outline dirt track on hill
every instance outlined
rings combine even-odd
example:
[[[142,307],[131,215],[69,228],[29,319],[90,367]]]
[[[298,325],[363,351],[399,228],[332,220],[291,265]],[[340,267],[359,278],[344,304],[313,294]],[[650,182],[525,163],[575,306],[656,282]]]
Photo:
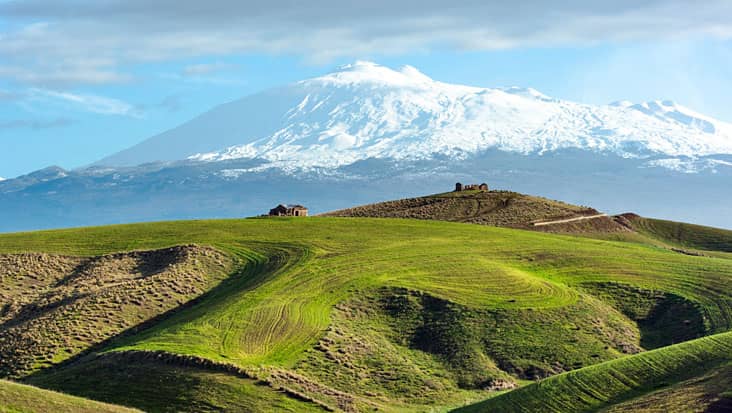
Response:
[[[604,213],[599,214],[588,216],[584,216],[565,219],[551,221],[543,222],[537,222],[531,224],[534,226],[544,226],[548,225],[561,224],[573,222],[584,220],[594,219],[596,218],[607,217],[608,215]]]

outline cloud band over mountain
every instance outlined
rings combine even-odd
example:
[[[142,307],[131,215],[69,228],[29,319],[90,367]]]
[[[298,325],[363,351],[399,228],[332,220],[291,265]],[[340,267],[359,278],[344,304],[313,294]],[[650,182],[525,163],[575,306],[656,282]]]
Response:
[[[121,66],[137,62],[159,61],[189,57],[254,52],[297,54],[313,61],[326,61],[336,57],[391,53],[447,47],[469,50],[489,50],[509,48],[588,44],[607,41],[644,40],[691,35],[702,35],[726,38],[732,37],[732,3],[722,0],[706,1],[703,6],[687,1],[619,1],[608,3],[577,1],[547,2],[535,0],[522,2],[519,6],[509,1],[455,1],[448,8],[443,1],[397,1],[345,2],[330,0],[299,2],[281,0],[265,2],[217,0],[207,2],[162,0],[153,2],[137,0],[99,2],[88,0],[67,1],[32,0],[0,2],[0,21],[14,22],[0,30],[0,76],[31,84],[89,84],[124,82],[132,77]]]

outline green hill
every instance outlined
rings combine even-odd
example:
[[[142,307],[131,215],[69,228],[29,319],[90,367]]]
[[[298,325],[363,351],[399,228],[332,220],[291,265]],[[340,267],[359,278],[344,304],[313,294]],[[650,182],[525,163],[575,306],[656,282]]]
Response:
[[[623,402],[612,405],[604,411],[610,413],[634,412],[641,413],[648,413],[661,411],[665,412],[710,413],[723,413],[732,411],[732,363],[728,363],[701,373],[697,373],[694,377],[682,381],[672,382],[661,382],[661,388]]]
[[[459,413],[484,412],[550,412],[564,413],[597,411],[603,408],[610,408],[604,411],[639,411],[652,400],[663,399],[667,405],[663,411],[670,412],[704,411],[728,403],[723,393],[732,382],[730,367],[730,356],[732,352],[732,331],[691,341],[599,364],[556,376],[468,407],[457,409]],[[711,393],[702,391],[707,397],[689,406],[695,395],[687,388],[694,385],[704,388],[714,388]],[[657,404],[654,411],[660,411]],[[700,381],[707,383],[699,386]]]
[[[5,351],[5,373],[39,386],[152,411],[270,410],[417,411],[455,407],[486,398],[525,383],[674,343],[729,330],[732,326],[732,260],[684,255],[647,245],[573,237],[486,226],[424,220],[315,217],[154,223],[0,235],[0,264],[3,297],[21,301],[1,308],[0,342],[23,339],[28,351]],[[75,330],[89,333],[68,340]]]
[[[653,245],[691,255],[714,255],[729,259],[732,252],[732,231],[683,223],[646,218],[630,213],[614,216],[605,215],[592,208],[574,205],[539,197],[504,190],[480,191],[467,191],[453,192],[365,205],[326,213],[321,216],[342,217],[401,218],[469,223],[493,226],[523,229],[542,232],[564,234]]]
[[[698,225],[662,220],[645,218],[632,214],[624,214],[623,216],[630,224],[634,230],[649,237],[676,247],[712,251],[718,251],[732,253],[732,231]]]
[[[62,413],[129,413],[140,412],[137,410],[88,400],[26,385],[0,380],[0,413],[43,413],[47,412]]]

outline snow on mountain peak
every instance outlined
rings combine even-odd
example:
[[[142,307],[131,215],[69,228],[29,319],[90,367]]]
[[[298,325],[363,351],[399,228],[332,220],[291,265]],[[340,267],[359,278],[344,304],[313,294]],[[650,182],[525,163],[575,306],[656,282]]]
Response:
[[[317,83],[329,85],[345,85],[372,84],[398,86],[427,86],[436,82],[428,76],[424,74],[414,67],[406,65],[399,70],[395,70],[369,61],[357,61],[353,63],[341,66],[335,71],[320,77],[303,81],[298,83],[305,84],[310,84]]]
[[[690,128],[696,129],[709,134],[714,134],[719,126],[725,130],[725,134],[732,132],[729,126],[713,119],[676,103],[670,100],[656,100],[630,106],[630,108],[634,109],[649,116],[668,121],[675,122]]]
[[[417,81],[429,82],[433,82],[433,79],[423,73],[416,68],[410,65],[404,65],[400,70],[401,73],[406,76]]]
[[[626,102],[597,106],[555,99],[530,88],[513,87],[492,89],[444,83],[432,79],[409,65],[396,70],[371,62],[360,61],[341,67],[331,73],[260,93],[221,106],[179,127],[151,139],[102,163],[109,165],[127,165],[159,160],[191,159],[205,162],[241,158],[261,158],[278,167],[297,168],[319,167],[332,168],[370,158],[423,159],[437,155],[460,158],[489,149],[536,154],[571,148],[597,152],[611,152],[625,157],[678,156],[694,157],[718,154],[732,154],[732,125],[705,116],[670,101],[655,101],[638,104]]]
[[[609,106],[614,107],[626,108],[634,105],[634,103],[630,101],[626,100],[619,100],[621,101],[616,101],[609,104]]]
[[[526,88],[514,86],[511,87],[499,89],[507,93],[524,97],[534,99],[536,99],[549,102],[555,100],[550,97],[542,93],[535,89],[531,88]]]

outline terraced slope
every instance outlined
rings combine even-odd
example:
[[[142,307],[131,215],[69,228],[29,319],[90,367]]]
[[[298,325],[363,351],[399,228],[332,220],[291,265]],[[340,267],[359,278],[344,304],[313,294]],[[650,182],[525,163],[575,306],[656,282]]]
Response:
[[[559,413],[588,412],[606,408],[610,411],[637,411],[624,409],[634,406],[639,408],[662,395],[670,396],[681,387],[687,387],[701,380],[710,380],[710,375],[729,381],[728,371],[732,348],[732,331],[695,340],[565,373],[456,411],[461,413],[478,412],[555,412]],[[676,405],[667,401],[667,412],[690,412],[703,405],[696,405],[690,410],[681,402],[684,398],[693,399],[693,394],[682,391]],[[718,396],[706,407],[722,407],[722,391],[717,390]],[[677,382],[682,383],[665,390],[658,390]]]
[[[390,219],[334,218],[280,219],[175,222],[0,235],[0,253],[32,252],[73,256],[96,256],[132,250],[157,250],[179,244],[208,245],[227,255],[234,264],[229,276],[196,300],[134,334],[121,335],[71,361],[24,377],[30,383],[155,411],[214,409],[236,411],[245,405],[264,412],[275,403],[294,410],[321,407],[346,411],[387,410],[419,411],[435,407],[459,406],[516,385],[523,379],[536,379],[614,359],[660,345],[657,328],[674,325],[679,341],[729,329],[732,325],[732,260],[689,256],[643,245],[446,222]],[[139,383],[158,383],[156,402],[148,402],[135,395],[141,388]],[[636,291],[640,305],[622,300],[628,290]],[[115,363],[115,357],[133,358],[131,363]],[[180,377],[180,383],[164,379],[172,374]],[[183,382],[192,390],[178,393]],[[172,370],[156,369],[162,362]]]
[[[600,217],[599,212],[594,209],[508,191],[461,191],[401,200],[384,202],[335,211],[322,215],[326,216],[425,219],[478,224],[505,227],[528,229],[545,232],[570,233],[601,232],[626,232],[630,230],[610,217]],[[569,220],[591,216],[599,216],[594,218],[547,225],[540,225],[548,222]]]
[[[47,412],[62,413],[129,413],[140,412],[137,410],[93,401],[58,393],[8,381],[0,380],[0,413],[43,413]]]

